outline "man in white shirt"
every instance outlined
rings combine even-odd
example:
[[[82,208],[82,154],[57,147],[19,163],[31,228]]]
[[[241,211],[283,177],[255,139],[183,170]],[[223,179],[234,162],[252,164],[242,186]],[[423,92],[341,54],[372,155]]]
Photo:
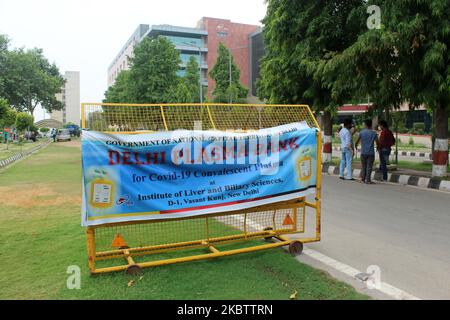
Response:
[[[351,119],[344,119],[344,126],[339,133],[341,141],[341,146],[342,154],[339,173],[340,179],[345,180],[356,180],[352,178],[352,162],[354,151],[353,141],[352,138],[352,133],[349,131],[352,127],[352,123]],[[344,177],[344,170],[346,170],[346,177]]]

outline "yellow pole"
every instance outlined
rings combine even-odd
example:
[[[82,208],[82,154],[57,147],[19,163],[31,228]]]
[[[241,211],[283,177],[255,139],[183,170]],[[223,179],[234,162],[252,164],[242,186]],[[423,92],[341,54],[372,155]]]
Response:
[[[214,130],[216,130],[216,126],[214,120],[213,120],[211,111],[209,105],[205,105],[207,106],[207,111],[212,125]]]
[[[274,248],[282,246],[287,245],[292,241],[289,240],[274,243],[243,248],[226,251],[219,251],[215,248],[209,247],[212,253],[191,256],[168,259],[156,261],[149,262],[137,263],[136,265],[142,268],[159,266],[172,264],[176,263],[196,261],[206,259],[228,256],[236,254],[245,253],[262,250]],[[123,271],[127,269],[128,265],[124,265],[120,266],[102,268],[95,270],[96,274],[111,272]]]
[[[95,272],[95,258],[96,260],[95,253],[95,229],[91,227],[87,227],[86,234],[87,232],[87,242],[88,256],[88,260],[89,268],[91,273]]]
[[[160,105],[160,109],[164,125],[166,131],[168,131],[167,121],[166,123],[166,121],[164,112],[163,105]]]
[[[320,241],[321,237],[321,199],[322,165],[322,143],[320,127],[319,126],[319,130],[317,132],[317,170],[316,193],[316,198],[315,196],[316,204],[316,235],[317,241]]]
[[[81,106],[81,114],[82,124],[82,128],[86,128],[85,121],[85,103],[82,103]]]

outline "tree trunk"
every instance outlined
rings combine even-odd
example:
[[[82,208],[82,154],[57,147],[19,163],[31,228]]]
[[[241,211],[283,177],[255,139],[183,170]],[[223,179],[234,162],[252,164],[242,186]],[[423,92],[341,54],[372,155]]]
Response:
[[[389,124],[387,125],[392,126],[392,124],[390,112],[390,107],[386,107],[385,110],[385,121]],[[378,123],[377,124],[378,126]]]
[[[433,160],[432,177],[447,177],[448,153],[448,118],[449,114],[447,106],[445,103],[441,102],[440,106],[436,109],[435,126],[435,139],[433,153]]]
[[[323,162],[326,163],[330,163],[332,160],[332,136],[333,132],[332,127],[332,119],[331,112],[329,111],[324,111],[322,118],[323,126],[324,130],[323,149]]]

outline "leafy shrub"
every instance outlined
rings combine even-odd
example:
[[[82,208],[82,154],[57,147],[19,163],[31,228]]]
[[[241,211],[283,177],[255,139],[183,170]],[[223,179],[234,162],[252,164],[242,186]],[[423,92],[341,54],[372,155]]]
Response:
[[[36,133],[38,132],[38,128],[33,124],[29,126],[29,130],[30,132],[34,132]]]
[[[399,133],[405,133],[407,130],[406,126],[405,128],[405,123],[402,121],[398,121],[398,125],[397,129]]]
[[[409,133],[409,129],[405,127],[406,128],[404,128],[400,131],[399,129],[399,133]]]
[[[415,134],[423,134],[423,133],[425,129],[425,124],[423,123],[414,123],[413,126],[413,130]]]
[[[414,140],[412,136],[410,136],[409,139],[408,144],[412,146],[413,144],[414,146]]]
[[[49,130],[49,128],[47,128],[43,127],[45,128],[41,128],[38,130],[42,133],[47,133]]]
[[[332,127],[333,133],[334,133],[338,132],[341,127],[340,125],[333,125]]]
[[[19,132],[22,132],[27,129],[33,125],[34,120],[33,116],[29,115],[30,114],[23,112],[19,112],[16,117],[16,121],[15,126]]]

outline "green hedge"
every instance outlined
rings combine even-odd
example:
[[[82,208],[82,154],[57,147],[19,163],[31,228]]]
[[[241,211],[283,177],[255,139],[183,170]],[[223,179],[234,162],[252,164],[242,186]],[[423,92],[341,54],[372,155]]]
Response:
[[[423,123],[417,122],[419,123],[414,123],[413,126],[413,133],[416,134],[424,134],[425,126],[425,124]]]
[[[448,137],[450,140],[450,117],[448,120]]]
[[[333,133],[339,132],[337,131],[342,127],[339,125],[333,125],[332,127]]]

